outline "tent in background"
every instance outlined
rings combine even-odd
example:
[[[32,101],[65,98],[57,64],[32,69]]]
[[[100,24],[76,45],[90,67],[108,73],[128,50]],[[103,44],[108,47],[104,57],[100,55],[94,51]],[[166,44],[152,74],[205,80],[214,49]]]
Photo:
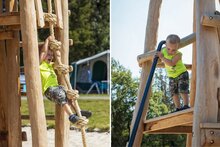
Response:
[[[79,60],[76,62],[71,63],[74,69],[70,76],[70,80],[73,88],[79,90],[80,93],[109,93],[109,89],[110,73],[110,50],[107,50],[105,51],[90,57],[83,59]]]

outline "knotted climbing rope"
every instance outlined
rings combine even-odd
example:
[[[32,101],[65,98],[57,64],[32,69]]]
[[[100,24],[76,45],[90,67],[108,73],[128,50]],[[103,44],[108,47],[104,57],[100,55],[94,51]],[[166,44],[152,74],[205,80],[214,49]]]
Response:
[[[54,68],[57,69],[58,73],[63,76],[68,89],[67,92],[67,98],[70,99],[71,103],[71,104],[79,117],[82,121],[79,120],[79,121],[76,125],[81,128],[82,139],[83,145],[84,147],[88,146],[86,144],[85,125],[87,122],[86,123],[82,120],[84,119],[81,114],[79,104],[78,106],[77,98],[79,97],[78,92],[77,90],[73,90],[71,85],[68,79],[70,77],[66,74],[68,73],[73,69],[67,65],[62,64],[60,57],[61,42],[58,42],[60,41],[53,39],[55,40],[50,41],[49,44],[51,50],[53,50],[56,62],[55,61]],[[55,26],[57,22],[57,18],[56,15],[52,14],[52,7],[51,0],[47,0],[48,6],[48,14],[47,12],[44,16],[45,20],[49,22],[50,30],[50,35],[54,38],[55,38],[54,31],[54,24]]]

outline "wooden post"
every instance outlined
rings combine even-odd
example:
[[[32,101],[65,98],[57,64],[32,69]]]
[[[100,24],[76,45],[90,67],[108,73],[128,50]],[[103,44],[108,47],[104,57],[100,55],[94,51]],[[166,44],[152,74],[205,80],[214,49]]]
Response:
[[[190,98],[190,107],[194,107],[194,104],[196,92],[196,64],[197,66],[196,59],[196,43],[194,42],[192,46],[193,53],[192,56],[192,68],[191,72],[192,72],[191,81]],[[196,16],[195,11],[196,11],[195,8],[195,0],[194,1],[194,5],[193,20],[193,31],[195,34],[196,30],[196,21],[195,14]]]
[[[196,61],[196,43],[194,42],[192,46],[192,52],[193,50],[192,57],[192,63],[191,78],[191,84],[190,88],[191,86],[190,93],[190,107],[194,107],[195,98],[196,90],[196,64],[197,66]],[[194,1],[193,16],[193,32],[196,33],[196,20],[195,16],[196,17],[195,0]],[[187,135],[186,147],[191,147],[192,145],[192,133],[188,134]]]
[[[38,26],[42,28],[42,26],[43,28],[45,24],[43,11],[42,6],[41,0],[35,0],[35,4],[37,17]]]
[[[9,147],[18,147],[22,146],[21,125],[21,120],[20,105],[21,103],[19,87],[20,81],[19,82],[20,67],[20,63],[19,61],[20,55],[19,40],[20,42],[19,32],[14,30],[13,35],[13,39],[9,41],[7,40],[6,39],[7,59],[7,65],[11,65],[7,67],[7,79],[11,79],[9,80],[8,81],[7,96],[8,106],[7,104],[8,114],[8,141]],[[18,5],[16,0],[10,0],[6,1],[6,12],[18,11]]]
[[[5,43],[4,41],[0,41],[0,73],[0,113],[1,111],[0,116],[0,133],[3,132],[8,132],[7,125],[7,116],[8,118],[7,111],[7,104],[8,106],[7,99],[7,76],[6,59]],[[7,139],[5,140],[0,140],[0,146],[8,146],[8,142]]]
[[[192,145],[193,147],[202,146],[205,144],[205,140],[206,136],[205,131],[200,129],[200,123],[217,123],[218,107],[218,98],[217,98],[219,94],[218,89],[220,86],[220,80],[219,76],[220,70],[220,59],[219,61],[220,53],[220,47],[217,35],[218,35],[216,28],[202,26],[200,21],[202,15],[212,13],[215,11],[215,1],[200,0],[196,0],[196,31],[197,35],[196,40],[196,53],[197,57],[196,78],[200,80],[196,80],[196,94],[194,111],[193,134],[193,140]],[[213,144],[211,146],[218,146],[220,145]]]
[[[6,54],[5,45],[5,41],[0,41],[0,113],[1,111],[0,116],[0,133],[6,132],[5,133],[6,140],[0,140],[0,146],[4,146],[2,147],[8,146],[7,133],[8,133],[7,124],[7,116],[8,118],[7,111],[7,104],[8,106],[7,99],[7,68],[6,63],[7,65]],[[1,0],[0,3],[0,14],[4,13],[3,12],[3,1]]]
[[[57,25],[59,28],[63,28],[63,21],[62,14],[62,10],[61,5],[62,7],[61,2],[61,0],[55,0],[55,10],[57,18]],[[65,17],[67,17],[66,15]]]
[[[150,50],[154,50],[156,46],[157,39],[157,35],[158,29],[160,9],[162,1],[163,0],[150,0],[148,13],[148,17],[146,30],[146,34],[145,43],[144,52],[148,52]],[[148,61],[147,63],[146,61],[142,67],[141,79],[139,87],[138,96],[137,101],[135,107],[135,111],[134,111],[131,125],[131,129],[132,131],[133,127],[137,114],[144,91],[146,84],[147,79],[150,71],[151,63],[152,65],[151,61]],[[141,146],[141,143],[143,135],[144,126],[143,121],[145,120],[149,102],[149,98],[150,94],[148,94],[148,98],[146,101],[144,109],[139,126],[137,132],[133,146],[135,147],[137,146]]]
[[[37,29],[35,8],[34,4],[34,0],[20,0],[20,5],[21,11],[20,9],[21,24],[22,40],[23,44],[24,58],[25,73],[27,88],[27,97],[30,117],[32,136],[32,146],[35,147],[46,147],[47,145],[47,140],[46,123],[44,107],[43,101],[42,90],[42,89],[39,66],[39,58]]]
[[[68,119],[68,115],[65,112],[60,106],[56,105],[56,112],[55,117],[56,121],[55,132],[55,147],[64,147],[68,146],[69,135],[69,131],[70,123]],[[62,42],[61,51],[61,62],[68,65],[69,53],[69,27],[68,8],[68,0],[62,0],[61,2],[63,18],[63,29],[57,28],[56,35],[57,39],[61,41]],[[65,84],[65,80],[63,76],[58,76],[58,81],[67,88],[67,85]]]

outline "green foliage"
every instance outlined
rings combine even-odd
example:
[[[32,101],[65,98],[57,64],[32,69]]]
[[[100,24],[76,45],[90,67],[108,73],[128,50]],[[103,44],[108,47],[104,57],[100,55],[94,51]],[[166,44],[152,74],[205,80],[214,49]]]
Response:
[[[166,75],[165,69],[157,68],[154,75],[154,79],[152,85],[153,92],[162,92],[161,99],[164,104],[168,107],[169,112],[174,109],[174,105],[173,102],[169,89],[169,80]]]
[[[71,11],[71,15],[69,17],[69,38],[74,40],[73,41],[73,46],[70,46],[69,55],[69,60],[70,64],[71,62],[91,56],[103,51],[108,50],[110,47],[109,43],[110,41],[110,35],[109,31],[110,21],[110,0],[106,0],[102,1],[98,0],[81,0],[83,1],[77,0],[69,0],[69,10]],[[49,37],[49,29],[40,29],[38,32],[39,36],[39,40],[41,41],[45,40],[48,35]],[[44,12],[47,12],[47,4],[44,0],[43,3],[42,1],[43,5]]]
[[[111,63],[112,68],[111,72],[112,78],[111,98],[112,102],[112,109],[111,113],[112,117],[112,146],[125,146],[127,140],[128,140],[130,124],[132,117],[132,115],[136,98],[138,83],[137,79],[132,79],[132,76],[130,71],[126,69],[116,61],[112,58],[112,65]]]
[[[86,95],[82,100],[80,99],[78,100],[80,108],[83,110],[88,110],[92,112],[93,114],[91,118],[89,118],[89,122],[87,126],[87,130],[91,131],[95,129],[93,128],[97,128],[101,131],[109,131],[110,125],[110,103],[108,98],[102,99],[104,100],[99,100],[95,99],[89,100],[90,95]],[[55,113],[55,104],[47,99],[44,99],[44,103],[45,111],[46,115],[54,115]],[[21,104],[21,114],[24,115],[28,115],[29,113],[27,101],[27,99],[22,99]],[[54,120],[47,120],[47,124],[48,128],[54,128],[55,124]],[[29,120],[22,120],[22,125],[26,125],[29,124]],[[110,97],[106,95],[105,95],[105,97]]]
[[[112,59],[112,89],[112,96],[111,94],[112,104],[112,146],[125,146],[128,139],[130,130],[129,130],[135,103],[136,99],[138,84],[139,81],[136,79],[132,79],[130,70],[126,69],[116,61]],[[160,116],[166,114],[170,112],[173,106],[171,97],[168,88],[168,81],[163,70],[157,69],[154,76],[154,80],[152,86],[153,93],[149,101],[149,107],[147,117],[152,118]],[[142,145],[144,147],[155,147],[153,146],[168,147],[176,146],[180,147],[185,146],[186,135],[150,135],[148,134],[143,136]]]
[[[69,3],[69,9],[71,10],[71,14],[69,19],[70,25],[69,24],[70,32],[70,38],[74,40],[74,44],[70,49],[70,62],[96,54],[99,52],[109,49],[109,42],[110,38],[109,31],[110,10],[109,8],[110,4],[109,0],[102,1],[98,0],[92,0],[94,1],[88,0],[81,1],[77,0],[70,0]]]
[[[170,135],[166,134],[146,134],[148,135],[144,135],[142,142],[142,146],[145,147],[185,147],[186,137],[186,135],[180,135],[168,134]]]
[[[168,109],[166,104],[164,104],[162,100],[163,98],[163,93],[161,92],[154,92],[151,97],[149,101],[149,105],[148,110],[147,118],[152,118],[160,116],[164,114],[167,114],[168,113]]]

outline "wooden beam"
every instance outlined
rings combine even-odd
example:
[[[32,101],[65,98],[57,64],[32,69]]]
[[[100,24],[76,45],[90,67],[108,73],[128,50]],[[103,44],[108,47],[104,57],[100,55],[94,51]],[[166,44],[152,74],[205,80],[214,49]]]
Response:
[[[35,0],[36,13],[37,17],[38,26],[41,28],[43,28],[45,24],[43,11],[42,6],[41,0]]]
[[[204,14],[211,14],[216,10],[215,1],[200,0],[196,0],[196,32],[198,35],[196,38],[196,42],[197,64],[196,68],[197,72],[196,75],[197,80],[196,81],[196,95],[194,109],[193,127],[193,131],[192,146],[201,146],[205,145],[205,132],[200,129],[200,123],[207,122],[218,122],[218,114],[219,104],[218,100],[220,96],[219,93],[219,86],[220,80],[219,76],[220,70],[220,62],[219,58],[220,54],[220,49],[219,51],[220,46],[219,41],[217,35],[216,28],[212,27],[204,27],[201,23],[201,16]]]
[[[2,131],[6,132],[8,130],[7,125],[8,124],[7,121],[8,117],[7,104],[8,104],[7,99],[7,67],[6,53],[5,46],[5,41],[0,41],[0,66],[1,64],[0,69],[0,113],[1,111],[0,116],[0,135]],[[1,136],[0,138],[0,146],[8,146],[8,140],[1,140]]]
[[[18,25],[12,25],[4,26],[4,28],[0,29],[0,31],[8,31],[21,30],[21,28],[20,24]],[[45,29],[49,28],[49,23],[47,22],[45,22],[45,24],[43,28]],[[38,29],[41,29],[41,27],[38,27]],[[54,26],[55,28],[57,27],[55,26]]]
[[[55,10],[57,18],[57,26],[62,29],[63,29],[63,25],[62,12],[62,6],[61,8],[62,4],[61,6],[61,0],[57,0],[53,1],[55,2]]]
[[[0,39],[0,66],[1,64],[0,69],[0,113],[1,111],[0,116],[0,146],[5,147],[9,146],[8,145],[8,142],[7,137],[5,141],[4,137],[5,136],[4,134],[8,133],[7,121],[8,117],[7,104],[8,106],[7,97],[7,63],[6,56],[7,58],[5,47],[5,41],[1,41]],[[3,2],[4,1],[0,0],[0,14],[2,14],[3,10]]]
[[[137,59],[140,67],[143,65],[141,64],[147,61],[152,60],[156,52],[156,50],[152,50],[150,51],[140,55],[138,55]],[[196,38],[196,33],[193,33],[181,39],[180,43],[179,48],[180,49],[194,42],[195,42]]]
[[[69,39],[69,46],[73,45],[73,40],[71,39]],[[39,42],[38,45],[43,45],[45,43],[43,42]],[[20,45],[18,46],[22,47],[22,41],[20,41]],[[0,40],[1,40],[1,39],[0,38]]]
[[[22,146],[22,142],[21,123],[21,115],[20,108],[21,104],[20,93],[20,82],[19,78],[20,74],[20,51],[19,44],[20,38],[19,31],[14,31],[13,34],[13,39],[11,40],[6,40],[7,61],[7,65],[11,65],[7,67],[7,79],[11,79],[6,82],[8,82],[7,93],[8,103],[10,103],[11,104],[7,106],[8,112],[8,136],[9,146],[12,147],[18,147]],[[6,3],[6,12],[11,13],[9,12],[15,11],[13,12],[18,11],[18,4],[17,0],[7,0]]]
[[[212,14],[214,15],[203,15],[201,18],[201,23],[203,26],[216,27],[220,26],[220,15],[216,15]]]
[[[217,27],[217,30],[219,42],[220,44],[220,27]]]
[[[202,132],[204,132],[205,135],[203,140],[202,140],[204,144],[202,144],[203,146],[208,147],[212,146],[215,147],[219,147],[220,145],[220,129],[202,129],[201,128]]]
[[[176,126],[174,127],[168,128],[155,131],[144,131],[144,133],[151,134],[183,134],[192,133],[192,126]]]
[[[20,30],[20,12],[10,12],[8,13],[4,13],[0,15],[0,26],[4,26],[5,27],[4,30],[6,29],[7,30]],[[48,22],[44,22],[43,24],[42,19],[40,15],[39,18],[36,20],[41,19],[38,22],[38,27],[39,29],[43,27],[44,28],[49,28],[49,24]],[[62,25],[60,23],[60,26],[53,26],[56,27],[62,28],[61,29],[63,28],[59,27]],[[45,15],[43,14],[38,14],[41,15]]]
[[[68,0],[63,0],[61,1],[62,11],[63,25],[63,29],[61,30],[60,28],[56,28],[55,34],[58,40],[60,40],[62,44],[61,47],[61,59],[63,64],[67,64],[69,63],[68,58],[69,60],[69,26],[68,7]],[[61,106],[57,105],[56,106],[55,117],[56,121],[55,132],[55,146],[58,147],[64,147],[68,146],[69,138],[68,139],[69,133],[69,128],[70,124],[68,118],[68,116],[62,108]],[[58,75],[58,80],[60,84],[65,86],[67,88],[64,77],[63,77],[60,75]]]
[[[220,129],[220,123],[200,123],[200,128],[209,129]]]
[[[15,38],[14,37],[14,32],[12,31],[1,31],[0,34],[0,40],[7,40]]]
[[[39,65],[39,61],[38,42],[36,18],[35,8],[34,1],[35,0],[21,0],[20,3],[20,8],[21,24],[21,28],[23,47],[24,58],[25,74],[27,89],[27,95],[28,105],[30,117],[32,136],[32,146],[35,147],[46,147],[47,145],[47,137],[46,124],[44,105],[43,101],[42,88],[40,74]]]
[[[150,0],[149,4],[148,15],[146,30],[145,36],[144,53],[155,49],[156,44],[157,40],[157,37],[159,22],[160,9],[162,2],[162,0]],[[149,75],[152,62],[150,60],[149,62],[145,62],[143,66],[142,67],[142,71],[140,79],[141,79],[140,82],[135,109],[133,113],[133,115],[131,125],[131,130],[130,134],[132,134],[132,132],[134,125],[138,112],[145,88],[147,79]],[[143,121],[140,121],[138,125],[137,133],[135,135],[135,139],[133,145],[134,146],[141,146],[142,139],[143,135],[144,126]],[[147,98],[147,99],[144,105],[144,109],[141,115],[141,120],[144,120],[146,117],[149,101],[150,93],[149,91]]]
[[[46,120],[55,120],[55,115],[46,115]],[[30,116],[28,115],[21,115],[21,119],[25,120],[29,120],[30,118]]]
[[[173,113],[163,116],[147,120],[144,121],[145,125],[145,131],[158,131],[162,129],[165,129],[177,126],[179,126],[188,124],[192,124],[193,120],[193,108],[192,108],[181,111]]]
[[[7,12],[9,13],[4,13],[0,15],[0,27],[2,25],[6,26],[11,25],[19,25],[20,23],[20,13],[18,12]]]

